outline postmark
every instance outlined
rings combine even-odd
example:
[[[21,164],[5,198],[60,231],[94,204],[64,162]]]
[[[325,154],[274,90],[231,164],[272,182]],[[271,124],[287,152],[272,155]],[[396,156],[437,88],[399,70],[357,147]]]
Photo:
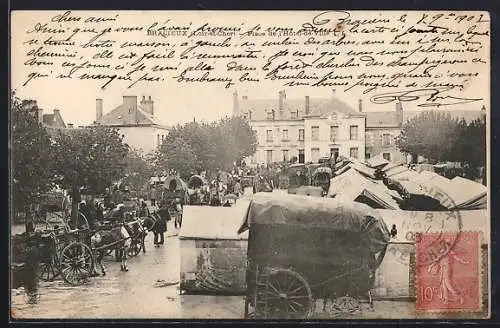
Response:
[[[416,262],[416,266],[426,266],[438,262],[445,257],[454,247],[462,231],[462,222],[459,211],[455,209],[455,204],[452,198],[437,187],[433,186],[425,190],[425,194],[435,199],[439,200],[441,204],[452,210],[439,214],[439,219],[435,219],[438,214],[434,212],[427,212],[425,217],[422,223],[424,228],[414,234],[414,240],[417,245],[424,234],[428,236],[428,246],[426,249],[426,256],[422,257]]]
[[[451,233],[440,233],[440,237],[433,233],[425,233],[421,235],[416,245],[416,311],[421,312],[477,312],[482,310],[480,261],[481,257],[481,239],[480,232],[474,231],[466,231],[459,234]],[[441,257],[438,253],[446,251],[446,255]],[[440,240],[439,245],[435,244],[436,237]]]

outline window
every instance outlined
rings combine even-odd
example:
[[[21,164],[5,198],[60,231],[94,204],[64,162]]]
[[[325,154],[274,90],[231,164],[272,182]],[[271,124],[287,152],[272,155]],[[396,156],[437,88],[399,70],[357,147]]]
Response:
[[[358,126],[354,125],[355,126],[350,126],[350,140],[357,140],[358,138]]]
[[[358,158],[358,148],[356,147],[352,148],[350,148],[350,157],[356,159]]]
[[[273,142],[273,131],[271,130],[266,130],[266,141],[269,142]]]
[[[282,140],[284,141],[288,141],[289,139],[288,133],[288,129],[284,129],[283,131],[282,129]]]
[[[311,137],[313,141],[315,141],[319,140],[319,126],[312,126],[311,129]]]
[[[312,148],[311,151],[311,161],[315,163],[316,162],[319,160],[319,148]]]
[[[271,110],[267,112],[267,119],[270,120],[274,120],[275,118],[275,111],[273,110]]]
[[[304,129],[299,129],[298,133],[299,132],[298,136],[299,134],[299,141],[304,141],[304,135],[305,137]]]
[[[268,164],[272,163],[273,159],[272,152],[274,151],[270,150],[266,150],[266,163]]]
[[[391,154],[389,153],[383,153],[383,158],[388,161],[391,161]]]
[[[332,119],[330,120],[336,121],[337,119],[337,113],[332,113],[330,117]]]
[[[371,158],[371,154],[369,153],[365,153],[365,157],[366,159],[370,159]]]
[[[298,154],[298,162],[301,163],[305,163],[305,158],[304,149],[299,149]]]
[[[283,161],[285,162],[289,160],[289,152],[288,150],[284,150],[282,151],[283,155]]]
[[[390,138],[390,134],[383,134],[383,146],[389,146],[391,142]]]
[[[339,154],[339,148],[331,148],[330,151],[330,157],[336,160],[338,158]]]
[[[338,132],[338,126],[331,126],[330,129],[330,140],[333,141],[337,138]]]

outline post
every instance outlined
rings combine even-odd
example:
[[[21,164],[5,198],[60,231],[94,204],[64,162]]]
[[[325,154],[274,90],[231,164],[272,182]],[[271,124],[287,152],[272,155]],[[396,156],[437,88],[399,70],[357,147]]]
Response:
[[[76,230],[77,225],[78,215],[78,206],[81,201],[81,197],[79,188],[77,185],[73,185],[72,188],[72,192],[71,199],[72,197],[71,217],[71,221],[72,225]]]

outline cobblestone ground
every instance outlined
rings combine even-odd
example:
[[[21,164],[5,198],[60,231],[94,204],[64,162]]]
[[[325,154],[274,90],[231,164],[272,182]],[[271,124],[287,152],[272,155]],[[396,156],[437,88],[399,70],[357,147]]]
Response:
[[[14,318],[59,318],[63,319],[90,318],[96,319],[103,318],[183,319],[244,319],[244,299],[240,296],[221,296],[179,295],[180,252],[177,232],[173,227],[173,222],[169,222],[166,244],[163,248],[153,248],[151,233],[146,240],[147,252],[129,259],[129,271],[125,273],[120,271],[120,264],[115,262],[113,257],[107,257],[105,262],[108,272],[107,276],[93,278],[87,285],[75,287],[68,286],[61,280],[49,283],[41,282],[39,290],[40,296],[37,304],[29,304],[24,292],[17,290],[12,290],[12,314]],[[348,315],[332,312],[327,305],[327,311],[322,311],[323,305],[321,301],[315,306],[314,319],[386,319],[437,318],[441,319],[460,318],[461,314],[415,314],[415,302],[375,300],[373,310],[366,304],[362,304],[360,310]],[[13,227],[13,233],[20,233],[24,227]],[[463,318],[474,318],[472,314],[463,314]],[[203,224],[204,220],[200,220],[200,229],[204,229]],[[251,198],[251,189],[246,196]],[[478,313],[477,318],[482,317]]]
[[[161,248],[154,248],[152,243],[153,235],[148,235],[146,242],[146,253],[128,259],[129,272],[120,272],[120,263],[114,262],[114,256],[106,257],[104,262],[107,269],[107,275],[103,277],[94,277],[89,283],[82,286],[69,286],[60,279],[53,282],[40,282],[39,295],[39,300],[37,304],[28,304],[26,294],[19,290],[12,290],[11,310],[13,318],[58,318],[63,319],[92,318],[96,319],[103,318],[142,318],[146,319],[181,318],[180,298],[178,289],[179,275],[179,240],[169,222],[169,229],[165,245]]]

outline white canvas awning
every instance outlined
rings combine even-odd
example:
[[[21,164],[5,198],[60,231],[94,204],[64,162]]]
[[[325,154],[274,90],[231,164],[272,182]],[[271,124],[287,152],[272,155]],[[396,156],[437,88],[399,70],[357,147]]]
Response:
[[[331,179],[330,186],[328,193],[328,197],[333,197],[338,200],[343,201],[353,201],[359,197],[363,196],[368,198],[383,208],[397,210],[399,207],[397,202],[394,197],[399,197],[392,193],[384,186],[376,183],[366,178],[354,169],[351,169],[344,173]]]

